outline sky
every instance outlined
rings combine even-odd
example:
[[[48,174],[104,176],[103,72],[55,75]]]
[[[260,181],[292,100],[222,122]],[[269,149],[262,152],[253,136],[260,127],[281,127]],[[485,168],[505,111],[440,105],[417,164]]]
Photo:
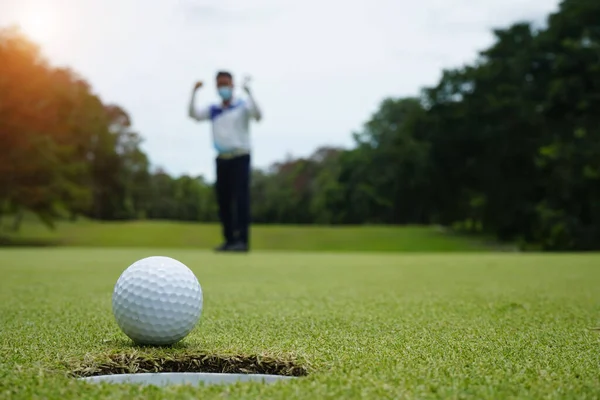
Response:
[[[186,116],[193,84],[199,79],[206,83],[197,97],[198,105],[217,101],[214,78],[218,69],[230,70],[240,82],[245,74],[251,76],[253,93],[263,112],[264,120],[252,126],[253,166],[262,168],[290,156],[307,156],[320,146],[353,146],[352,133],[359,131],[384,98],[417,95],[422,87],[436,85],[444,68],[454,68],[473,61],[478,53],[493,42],[492,30],[523,20],[541,22],[558,7],[558,0],[307,0],[301,1],[271,0],[0,0],[0,26],[19,25],[40,47],[53,66],[69,66],[87,80],[104,102],[118,104],[130,113],[136,131],[144,137],[143,147],[154,166],[163,168],[172,174],[201,174],[209,180],[214,180],[214,157],[209,124],[195,122]]]

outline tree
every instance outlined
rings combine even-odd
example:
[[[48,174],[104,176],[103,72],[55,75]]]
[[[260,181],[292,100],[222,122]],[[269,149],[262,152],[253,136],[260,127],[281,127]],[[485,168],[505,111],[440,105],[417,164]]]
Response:
[[[85,186],[85,165],[78,152],[77,144],[72,141],[80,125],[74,117],[82,111],[79,100],[87,95],[87,85],[71,71],[64,69],[52,69],[42,57],[38,48],[15,28],[0,30],[0,131],[0,199],[4,205],[0,211],[16,212],[17,216],[14,228],[18,229],[20,219],[24,210],[34,212],[49,226],[53,226],[53,218],[62,211],[75,212],[86,207],[89,201],[89,192]]]

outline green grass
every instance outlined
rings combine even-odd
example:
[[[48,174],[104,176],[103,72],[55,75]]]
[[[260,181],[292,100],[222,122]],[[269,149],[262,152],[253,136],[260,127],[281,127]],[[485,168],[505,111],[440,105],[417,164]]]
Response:
[[[149,398],[282,399],[394,398],[493,399],[528,398],[543,399],[598,399],[600,391],[600,336],[589,328],[600,324],[600,255],[481,254],[349,254],[258,252],[245,255],[220,255],[189,249],[164,250],[89,248],[5,249],[0,252],[0,397],[15,399]],[[205,307],[200,326],[177,347],[170,349],[133,348],[116,326],[110,310],[111,289],[122,270],[138,258],[157,254],[172,256],[189,265],[198,276],[205,293]],[[134,386],[93,386],[65,376],[71,368],[87,359],[117,353],[130,354],[135,351],[149,358],[182,356],[188,353],[266,355],[283,358],[293,356],[309,368],[309,375],[296,381],[272,385],[246,384],[224,387],[138,388]]]
[[[259,226],[252,226],[252,245],[254,249],[261,250],[353,252],[369,251],[378,252],[457,252],[488,251],[499,246],[479,239],[456,236],[441,231],[434,227],[406,226],[402,227],[384,226],[345,226],[341,227],[323,226]],[[216,224],[204,224],[160,221],[108,222],[82,221],[75,223],[60,222],[55,232],[34,221],[27,221],[18,235],[8,236],[11,243],[38,244],[51,243],[70,246],[97,247],[155,247],[208,249],[217,245],[221,240],[220,226]]]

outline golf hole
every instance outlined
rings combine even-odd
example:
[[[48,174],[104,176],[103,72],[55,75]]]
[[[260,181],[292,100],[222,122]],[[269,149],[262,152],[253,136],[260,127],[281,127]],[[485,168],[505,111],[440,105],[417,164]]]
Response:
[[[81,378],[79,379],[92,383],[132,384],[150,385],[159,386],[182,385],[190,385],[197,386],[201,384],[206,385],[216,385],[233,384],[239,382],[258,382],[267,384],[286,380],[295,379],[296,377],[276,375],[248,374],[214,373],[197,373],[189,372],[171,373],[167,372],[165,373],[147,373],[131,374],[103,375]]]
[[[185,354],[155,355],[134,352],[122,354],[112,354],[96,357],[87,356],[85,361],[71,366],[71,376],[90,383],[136,384],[162,386],[173,385],[198,385],[233,384],[239,382],[260,382],[265,384],[288,380],[307,375],[308,371],[306,367],[297,363],[293,357],[276,357],[261,355],[225,355],[203,354]]]

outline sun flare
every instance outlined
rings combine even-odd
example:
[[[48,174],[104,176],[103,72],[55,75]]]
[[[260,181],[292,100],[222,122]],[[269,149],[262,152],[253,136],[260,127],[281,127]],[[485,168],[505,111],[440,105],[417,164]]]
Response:
[[[33,40],[41,44],[44,44],[53,39],[58,32],[59,24],[56,13],[51,9],[45,9],[36,8],[32,9],[24,10],[19,19],[19,24],[23,32]]]

